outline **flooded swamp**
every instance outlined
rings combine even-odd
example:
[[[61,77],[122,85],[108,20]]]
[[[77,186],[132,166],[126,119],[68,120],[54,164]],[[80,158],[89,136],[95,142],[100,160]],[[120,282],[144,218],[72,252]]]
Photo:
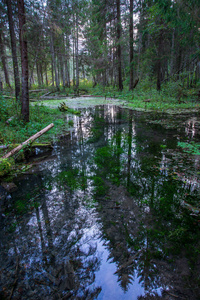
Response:
[[[0,187],[0,299],[113,299],[117,300],[130,299],[200,299],[200,157],[198,151],[194,152],[189,148],[180,147],[184,144],[196,146],[200,140],[200,115],[188,114],[175,116],[153,112],[139,112],[113,105],[101,105],[81,109],[81,116],[66,116],[66,122],[73,121],[74,129],[55,142],[53,149],[46,159],[34,164],[33,168],[22,176],[18,176],[13,180],[18,189],[9,192]]]

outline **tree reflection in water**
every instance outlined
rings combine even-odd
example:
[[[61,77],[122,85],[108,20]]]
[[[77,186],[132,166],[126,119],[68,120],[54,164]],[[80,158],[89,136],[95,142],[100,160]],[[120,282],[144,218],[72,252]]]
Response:
[[[33,175],[27,175],[15,181],[19,188],[8,197],[5,211],[7,215],[1,226],[1,276],[2,288],[1,295],[8,297],[12,294],[20,299],[164,299],[174,298],[199,299],[199,222],[198,215],[193,214],[183,205],[183,201],[198,208],[199,194],[198,180],[193,184],[178,178],[177,174],[183,171],[183,166],[187,163],[187,170],[184,170],[184,178],[191,176],[191,170],[196,168],[196,160],[190,155],[185,156],[177,150],[177,142],[183,133],[179,131],[169,130],[148,123],[147,119],[159,117],[154,115],[144,118],[143,114],[111,106],[105,106],[85,110],[82,117],[75,117],[74,122],[76,126],[74,132],[59,143],[52,154],[55,158],[40,165],[39,171]]]

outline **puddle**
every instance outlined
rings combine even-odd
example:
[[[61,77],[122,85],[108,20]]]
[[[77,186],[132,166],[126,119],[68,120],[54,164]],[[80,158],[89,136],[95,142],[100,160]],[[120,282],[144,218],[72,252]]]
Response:
[[[200,253],[199,241],[200,177],[199,156],[188,154],[178,147],[178,141],[197,141],[199,137],[198,117],[184,116],[178,121],[176,128],[168,128],[150,120],[159,121],[164,115],[136,112],[111,105],[82,108],[81,116],[73,116],[74,129],[68,136],[64,137],[60,143],[56,144],[49,158],[36,167],[34,174],[27,174],[15,180],[18,190],[11,193],[0,190],[1,196],[0,251],[1,277],[0,298],[27,299],[151,299],[200,299],[199,279]],[[66,123],[72,117],[66,116]],[[166,125],[167,116],[163,117]]]
[[[39,101],[39,104],[42,105],[54,108],[58,107],[60,103],[65,102],[66,104],[69,108],[77,109],[83,108],[94,107],[98,105],[120,105],[124,106],[127,102],[125,100],[121,100],[107,97],[108,98],[102,97],[83,97],[79,96],[81,97],[68,97],[60,99],[45,100]],[[35,105],[35,103],[31,104],[34,105]]]

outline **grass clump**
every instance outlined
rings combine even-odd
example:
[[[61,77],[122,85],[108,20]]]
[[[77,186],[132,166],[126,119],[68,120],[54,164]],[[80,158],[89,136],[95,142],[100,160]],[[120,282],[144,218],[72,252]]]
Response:
[[[63,115],[58,109],[54,109],[41,105],[30,105],[30,122],[24,124],[22,120],[20,120],[20,114],[19,109],[12,100],[11,98],[6,98],[2,95],[0,95],[0,112],[1,110],[0,119],[0,144],[5,145],[14,144],[18,144],[23,142],[30,137],[47,126],[51,123],[54,123],[54,127],[39,138],[38,139],[39,142],[51,142],[56,134],[60,133],[68,129],[70,127],[65,120]],[[6,121],[14,115],[16,116],[7,124]]]

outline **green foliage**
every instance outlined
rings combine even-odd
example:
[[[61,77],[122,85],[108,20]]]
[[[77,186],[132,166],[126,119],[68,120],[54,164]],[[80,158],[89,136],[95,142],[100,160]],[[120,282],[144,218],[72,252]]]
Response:
[[[67,112],[75,115],[79,115],[82,113],[78,110],[72,109],[73,108],[68,108]]]
[[[116,146],[111,140],[111,145],[106,146],[101,148],[98,148],[95,155],[95,163],[98,165],[99,169],[99,175],[100,175],[104,178],[110,179],[112,182],[118,186],[120,183],[121,175],[122,177],[121,170],[120,156],[123,152],[123,149],[116,144]],[[117,135],[113,138],[116,140],[120,137],[116,134]]]
[[[13,158],[8,158],[6,159],[0,159],[0,177],[7,175],[12,169],[14,165],[15,165],[14,160]]]
[[[107,146],[97,149],[95,158],[95,162],[99,165],[103,167],[103,166],[107,168],[109,168],[109,166],[112,160],[112,148],[108,146]]]
[[[147,76],[145,80],[144,78],[138,85],[134,91],[129,91],[127,86],[125,86],[123,92],[118,92],[117,88],[109,87],[105,87],[98,85],[90,91],[91,94],[96,95],[101,95],[107,98],[113,98],[128,101],[127,105],[131,108],[138,110],[147,110],[162,112],[184,112],[184,110],[196,109],[197,110],[199,109],[199,105],[197,97],[197,89],[188,90],[184,89],[182,94],[180,104],[178,100],[179,82],[168,82],[165,84],[163,84],[163,91],[158,91],[152,86],[155,86]],[[150,102],[144,102],[149,98]]]
[[[63,186],[65,184],[72,190],[73,190],[77,189],[80,185],[80,183],[78,179],[79,171],[78,169],[73,169],[66,171],[62,171],[57,177],[59,181],[61,186]]]
[[[96,196],[104,196],[106,193],[108,189],[108,188],[105,183],[104,179],[98,176],[94,176],[93,178],[94,192]]]
[[[16,108],[15,104],[10,98],[6,98],[6,101],[2,96],[0,99],[0,109],[2,109],[3,114],[0,114],[0,133],[1,131],[0,141],[2,141],[6,144],[18,144],[24,141],[51,123],[54,123],[54,127],[39,138],[38,141],[43,142],[49,142],[52,140],[56,133],[60,133],[68,128],[68,124],[65,122],[63,114],[55,108],[55,109],[50,108],[43,105],[34,104],[34,106],[30,105],[30,123],[24,124],[17,116],[10,121],[8,125],[4,122],[9,118],[13,116],[13,112],[15,112]],[[71,113],[79,114],[79,111],[70,110],[70,114]]]
[[[5,98],[1,93],[0,96],[0,123],[1,121],[5,122],[8,119],[12,112],[13,115],[13,104],[10,100],[10,99]]]
[[[58,109],[62,112],[66,112],[77,115],[80,115],[81,112],[77,110],[75,110],[71,108],[68,107],[65,102],[62,102],[58,107]]]
[[[68,124],[70,127],[74,125],[73,120],[69,120],[68,123]]]
[[[182,148],[184,152],[185,152],[195,155],[200,155],[200,144],[198,143],[193,142],[189,143],[185,142],[178,142],[178,146]]]

